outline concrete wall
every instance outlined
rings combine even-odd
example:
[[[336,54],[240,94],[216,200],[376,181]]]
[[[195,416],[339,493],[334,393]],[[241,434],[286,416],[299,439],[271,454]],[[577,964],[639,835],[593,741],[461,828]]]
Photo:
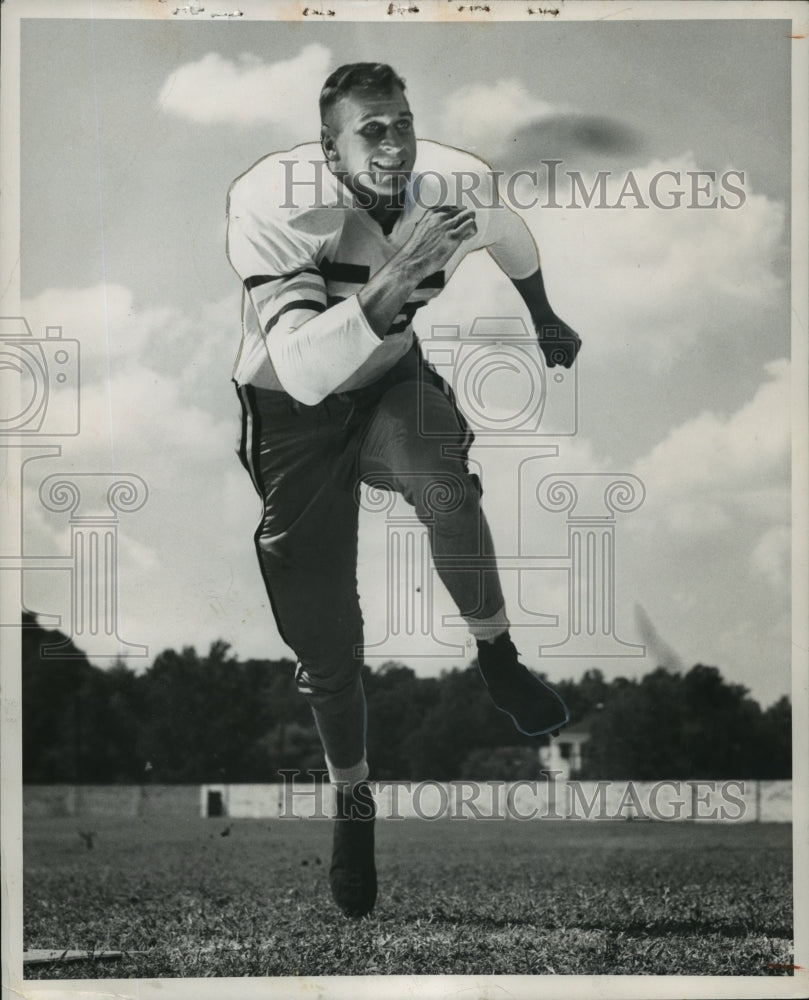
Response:
[[[383,782],[374,786],[379,818],[506,818],[554,820],[562,819],[727,822],[790,822],[792,814],[792,782],[725,781],[583,782],[558,780],[554,781],[490,782]],[[290,818],[332,815],[331,788],[308,783],[288,785],[258,784],[159,786],[25,786],[24,791],[24,816],[88,816],[131,817],[148,816],[196,817],[207,815],[209,792],[219,792],[224,815],[235,818]]]
[[[200,814],[200,791],[198,785],[158,785],[136,786],[121,785],[103,786],[72,786],[64,785],[52,786],[28,785],[23,788],[23,817],[100,816],[132,818],[143,816],[170,816],[181,817],[196,816]]]
[[[199,806],[199,786],[195,785],[176,786],[150,785],[141,787],[140,811],[139,815],[148,816],[155,815],[177,817],[185,817],[198,814]]]

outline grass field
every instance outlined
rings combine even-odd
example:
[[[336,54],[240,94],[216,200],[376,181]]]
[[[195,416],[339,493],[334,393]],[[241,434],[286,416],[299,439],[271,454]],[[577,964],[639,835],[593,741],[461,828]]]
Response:
[[[118,949],[128,953],[120,960],[26,966],[25,978],[53,979],[305,975],[425,974],[541,974],[780,975],[792,961],[791,828],[785,825],[546,821],[390,821],[377,824],[380,899],[372,917],[359,922],[345,921],[330,901],[327,876],[331,831],[329,821],[259,820],[39,819],[25,822],[24,948]],[[79,835],[79,828],[96,832],[92,851]]]

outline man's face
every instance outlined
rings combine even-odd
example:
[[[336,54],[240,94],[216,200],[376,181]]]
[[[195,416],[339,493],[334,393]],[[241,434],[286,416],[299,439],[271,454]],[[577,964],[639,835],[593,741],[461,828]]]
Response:
[[[329,123],[323,134],[323,145],[334,173],[340,175],[349,188],[373,205],[395,204],[412,171],[416,156],[416,139],[413,127],[413,119],[405,94],[397,87],[389,92],[369,93],[350,93],[339,100],[332,110]]]

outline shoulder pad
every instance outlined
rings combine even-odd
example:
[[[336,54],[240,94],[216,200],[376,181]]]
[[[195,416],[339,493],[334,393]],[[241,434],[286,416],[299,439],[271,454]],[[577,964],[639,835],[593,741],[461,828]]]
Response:
[[[347,206],[339,184],[329,170],[319,144],[308,143],[287,151],[277,152],[264,157],[234,181],[229,192],[229,215],[243,213],[316,236],[327,236],[341,227]]]

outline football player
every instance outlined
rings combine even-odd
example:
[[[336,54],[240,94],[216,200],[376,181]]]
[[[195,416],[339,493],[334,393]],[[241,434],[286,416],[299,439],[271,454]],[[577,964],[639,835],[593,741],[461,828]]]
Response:
[[[356,581],[359,483],[368,481],[403,494],[427,529],[436,568],[477,643],[479,670],[493,701],[524,734],[554,733],[569,720],[561,697],[520,663],[510,635],[490,531],[481,507],[481,485],[466,463],[473,436],[447,385],[424,361],[412,324],[415,313],[441,291],[464,256],[484,247],[510,279],[529,311],[548,365],[572,365],[580,346],[579,336],[556,315],[546,296],[536,246],[524,222],[500,201],[491,169],[475,156],[437,143],[417,140],[404,82],[388,65],[363,63],[343,66],[330,75],[321,90],[321,141],[265,157],[233,182],[228,199],[228,256],[243,285],[242,338],[234,372],[243,415],[241,457],[261,498],[264,511],[255,538],[260,566],[279,631],[298,659],[295,681],[312,706],[337,804],[330,881],[335,903],[349,916],[365,916],[373,907],[378,892],[374,859],[374,804],[369,790],[365,743],[366,706],[361,681],[363,627]]]

